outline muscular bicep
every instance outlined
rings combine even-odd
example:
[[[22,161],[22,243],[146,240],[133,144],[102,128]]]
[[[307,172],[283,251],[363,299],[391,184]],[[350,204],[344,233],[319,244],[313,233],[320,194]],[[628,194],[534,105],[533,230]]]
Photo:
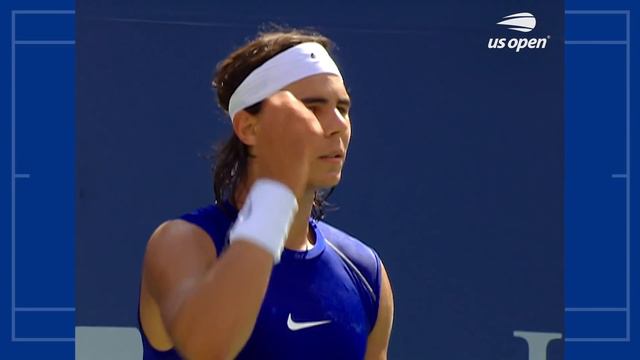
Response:
[[[143,280],[148,291],[160,310],[162,319],[167,331],[171,333],[171,328],[177,316],[181,305],[196,287],[216,259],[216,250],[210,237],[201,228],[182,220],[173,220],[164,223],[155,231],[148,242],[143,265]]]
[[[376,323],[371,333],[369,334],[367,343],[366,360],[386,360],[390,336],[393,322],[394,310],[393,294],[387,272],[381,262],[381,282],[380,299]]]

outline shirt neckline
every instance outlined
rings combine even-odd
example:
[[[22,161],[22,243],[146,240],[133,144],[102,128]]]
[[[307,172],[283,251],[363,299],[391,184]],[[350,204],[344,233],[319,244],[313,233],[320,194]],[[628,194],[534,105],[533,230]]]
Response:
[[[315,243],[312,249],[306,250],[302,250],[300,251],[286,248],[285,247],[281,256],[281,262],[297,261],[301,261],[313,259],[319,256],[323,252],[326,247],[326,241],[323,234],[318,227],[318,221],[312,218],[309,219],[309,224],[315,235]],[[237,216],[238,210],[229,200],[225,200],[223,204],[224,208],[228,211],[232,218],[231,227]]]

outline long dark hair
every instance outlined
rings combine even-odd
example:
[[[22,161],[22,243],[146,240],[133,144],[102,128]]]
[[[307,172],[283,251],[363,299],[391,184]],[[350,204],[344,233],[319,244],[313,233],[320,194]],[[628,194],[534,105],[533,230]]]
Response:
[[[318,33],[304,30],[280,28],[274,31],[260,32],[257,37],[233,52],[217,65],[215,76],[212,83],[217,93],[218,104],[227,114],[231,96],[244,79],[254,70],[276,55],[292,47],[305,42],[317,42],[326,48],[330,52],[334,46],[331,40]],[[214,195],[216,203],[221,204],[225,199],[229,199],[233,204],[235,191],[247,175],[248,160],[250,156],[247,145],[242,142],[234,132],[225,143],[214,147],[212,167]],[[320,191],[316,192],[311,216],[316,219],[323,219],[327,210],[333,209],[327,200],[336,188],[332,188],[327,191]],[[261,108],[261,102],[244,109],[254,115],[259,113]]]

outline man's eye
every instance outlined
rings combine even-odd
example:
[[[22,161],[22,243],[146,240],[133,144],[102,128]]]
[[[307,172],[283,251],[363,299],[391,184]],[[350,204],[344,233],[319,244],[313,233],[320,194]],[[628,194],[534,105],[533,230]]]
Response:
[[[339,112],[344,116],[346,116],[348,114],[349,110],[347,107],[338,107]]]

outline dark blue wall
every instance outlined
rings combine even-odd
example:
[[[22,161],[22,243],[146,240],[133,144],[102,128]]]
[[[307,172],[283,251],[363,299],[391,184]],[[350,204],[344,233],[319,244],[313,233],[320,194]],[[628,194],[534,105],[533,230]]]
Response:
[[[213,141],[225,139],[231,131],[227,120],[216,108],[210,82],[216,62],[256,33],[259,25],[269,22],[304,27],[311,26],[334,39],[338,46],[336,58],[341,67],[354,103],[352,114],[353,137],[344,177],[332,200],[342,208],[328,217],[328,221],[365,241],[380,252],[390,275],[395,294],[396,312],[390,359],[527,359],[527,343],[513,337],[513,330],[563,332],[563,2],[551,1],[392,1],[372,3],[361,1],[284,2],[144,1],[78,1],[77,18],[77,192],[77,321],[79,325],[135,326],[140,264],[148,236],[159,223],[212,200],[209,163],[198,155],[207,153]],[[546,49],[487,49],[489,37],[549,37]],[[532,33],[520,34],[495,26],[504,15],[526,11],[534,13],[539,24]],[[549,359],[562,359],[562,342],[551,343]]]

